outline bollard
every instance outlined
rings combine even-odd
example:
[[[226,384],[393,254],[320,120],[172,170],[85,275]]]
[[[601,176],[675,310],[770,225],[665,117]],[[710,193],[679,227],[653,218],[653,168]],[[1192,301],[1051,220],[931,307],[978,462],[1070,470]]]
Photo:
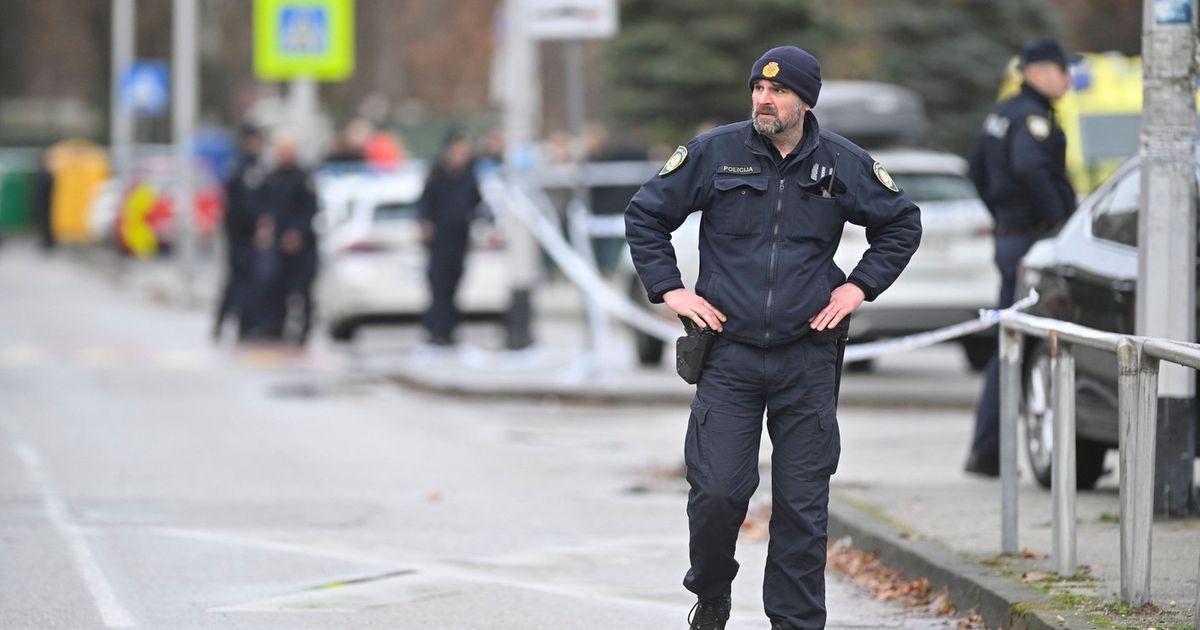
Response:
[[[1132,606],[1141,606],[1149,602],[1151,570],[1151,527],[1153,504],[1153,466],[1137,466],[1138,462],[1153,462],[1154,448],[1153,419],[1148,424],[1140,409],[1139,374],[1139,356],[1142,352],[1142,344],[1123,337],[1117,347],[1119,374],[1119,426],[1121,561],[1120,568],[1121,600]],[[1146,430],[1149,425],[1151,432],[1147,437]],[[1154,359],[1143,357],[1142,362]]]
[[[1062,342],[1056,332],[1051,332],[1050,336],[1053,371],[1053,387],[1054,413],[1052,471],[1053,519],[1053,552],[1057,573],[1064,577],[1072,576],[1076,573],[1075,504],[1076,482],[1075,439],[1075,376],[1073,352],[1069,343]]]
[[[1023,337],[1020,332],[1002,324],[1000,338],[1000,442],[1000,459],[1002,506],[1002,554],[1015,554],[1019,551],[1018,538],[1018,429],[1021,388],[1021,349]]]

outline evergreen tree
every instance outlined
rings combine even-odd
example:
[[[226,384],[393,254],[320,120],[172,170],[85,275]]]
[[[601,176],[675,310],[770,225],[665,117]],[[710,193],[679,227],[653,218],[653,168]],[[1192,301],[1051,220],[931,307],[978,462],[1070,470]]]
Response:
[[[877,60],[872,78],[902,84],[918,92],[925,100],[932,123],[932,136],[936,144],[965,155],[970,150],[982,121],[995,102],[1005,66],[1027,40],[1057,35],[1060,17],[1045,2],[1037,0],[891,0],[876,5],[874,30],[878,40]]]
[[[612,114],[620,123],[649,130],[656,140],[679,145],[692,136],[698,126],[707,122],[725,123],[748,118],[750,107],[749,89],[746,83],[753,62],[770,47],[788,44],[799,45],[818,57],[841,29],[820,3],[810,0],[728,0],[721,2],[694,0],[667,2],[660,0],[623,0],[620,4],[621,30],[607,48],[606,57],[612,90]]]

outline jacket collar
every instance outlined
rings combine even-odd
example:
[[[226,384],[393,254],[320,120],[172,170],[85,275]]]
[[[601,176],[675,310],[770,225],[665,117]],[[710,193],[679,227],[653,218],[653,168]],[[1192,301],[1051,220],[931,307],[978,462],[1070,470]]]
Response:
[[[1022,82],[1020,89],[1020,94],[1031,97],[1041,104],[1048,108],[1052,107],[1051,101],[1045,96],[1028,83]]]
[[[796,158],[792,161],[797,163],[805,159],[820,146],[820,127],[814,114],[810,111],[805,114],[804,127],[804,133],[800,143],[793,151]],[[754,128],[751,120],[746,124],[745,139],[745,145],[751,152],[769,157],[774,161],[780,160],[778,152],[768,139],[761,135]]]

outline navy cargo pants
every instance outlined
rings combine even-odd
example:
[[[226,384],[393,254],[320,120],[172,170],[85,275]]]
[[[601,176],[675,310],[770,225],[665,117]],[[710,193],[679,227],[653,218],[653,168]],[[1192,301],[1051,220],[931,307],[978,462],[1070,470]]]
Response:
[[[735,544],[751,498],[759,482],[758,462],[764,411],[773,449],[771,472],[773,503],[763,594],[766,615],[802,630],[824,629],[826,617],[824,572],[826,560],[829,481],[841,456],[834,395],[836,343],[801,340],[784,346],[764,349],[720,338],[713,349],[699,381],[686,436],[685,460],[690,491],[688,503],[691,566],[683,585],[703,599],[728,594],[739,566],[734,558]]]
[[[999,358],[995,353],[985,368],[985,379],[984,388],[976,410],[976,420],[971,449],[973,453],[999,455],[1000,396],[999,391]],[[1021,260],[1036,241],[1036,237],[1020,235],[998,236],[995,240],[995,262],[1000,272],[1002,281],[997,308],[1004,309],[1009,307],[1014,303],[1018,268]]]

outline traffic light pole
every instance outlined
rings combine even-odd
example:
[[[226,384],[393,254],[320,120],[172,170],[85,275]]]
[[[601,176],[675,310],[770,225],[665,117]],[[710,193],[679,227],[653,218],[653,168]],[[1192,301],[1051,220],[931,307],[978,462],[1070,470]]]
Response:
[[[1196,196],[1195,155],[1196,146],[1195,65],[1196,43],[1196,0],[1144,0],[1143,42],[1144,104],[1140,144],[1142,205],[1138,223],[1139,267],[1136,319],[1138,334],[1187,341],[1196,341]],[[1195,371],[1164,362],[1160,372],[1155,474],[1155,513],[1182,517],[1192,509],[1193,467],[1196,445]]]

